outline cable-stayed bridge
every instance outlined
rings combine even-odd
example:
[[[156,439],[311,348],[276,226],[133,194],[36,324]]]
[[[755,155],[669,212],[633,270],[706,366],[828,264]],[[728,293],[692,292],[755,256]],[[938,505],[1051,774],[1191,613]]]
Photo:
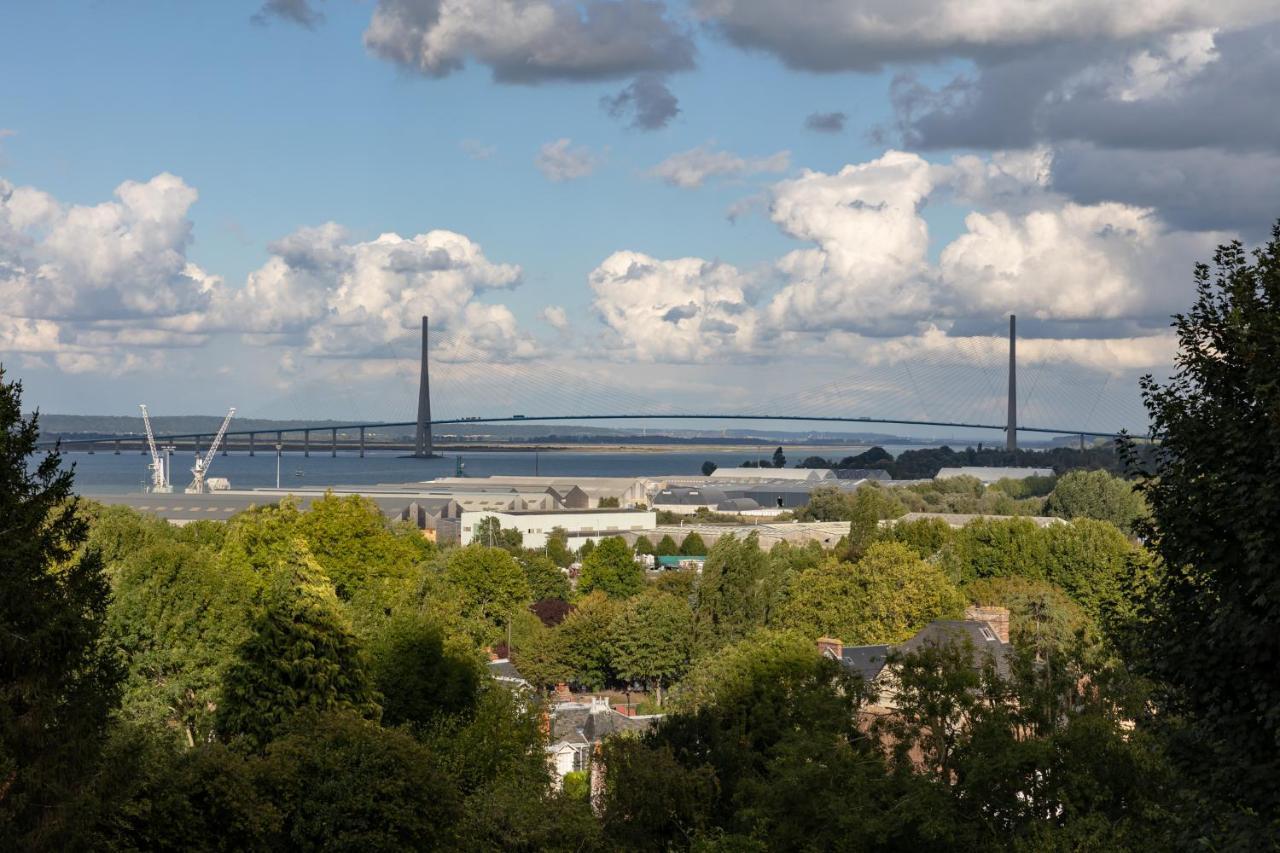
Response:
[[[494,362],[472,347],[470,352],[456,340],[447,340],[435,352],[445,354],[444,395],[428,363],[429,344],[425,317],[417,376],[398,358],[387,359],[400,387],[418,386],[411,419],[359,419],[293,424],[287,427],[232,429],[225,434],[230,449],[252,452],[277,448],[336,453],[388,447],[403,448],[423,457],[433,455],[437,428],[494,424],[651,422],[737,424],[809,424],[823,427],[880,425],[989,432],[1013,449],[1020,434],[1111,438],[1134,426],[1136,393],[1122,389],[1109,373],[1081,373],[1050,350],[1018,368],[1013,320],[1009,318],[1008,343],[991,334],[961,340],[957,348],[876,365],[869,376],[842,376],[830,382],[769,397],[720,385],[705,396],[722,396],[722,405],[695,404],[684,407],[637,392],[624,367],[612,365],[603,379],[554,361]],[[103,436],[62,440],[66,449],[141,447],[141,437]],[[157,434],[157,442],[198,450],[208,445],[212,431]],[[442,395],[451,414],[481,404],[490,414],[432,417],[432,379],[437,382],[435,404],[439,412]],[[336,375],[324,384],[329,391],[360,389],[361,378]],[[742,368],[748,382],[765,383],[766,365],[749,364]],[[332,399],[332,408],[347,408],[355,415],[363,406],[361,401]],[[392,430],[413,430],[414,442],[387,442]]]

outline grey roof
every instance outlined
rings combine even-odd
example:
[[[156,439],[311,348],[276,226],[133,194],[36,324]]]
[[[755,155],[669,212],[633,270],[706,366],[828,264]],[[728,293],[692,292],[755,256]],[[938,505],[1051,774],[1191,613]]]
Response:
[[[972,620],[934,620],[904,643],[897,645],[846,646],[842,649],[841,663],[847,668],[857,672],[867,681],[873,681],[884,669],[889,652],[912,652],[926,646],[936,646],[968,640],[973,648],[973,666],[980,669],[989,657],[995,662],[997,673],[1003,677],[1008,674],[1012,645],[1001,642],[988,623]]]
[[[630,717],[602,704],[563,703],[554,707],[550,716],[550,740],[574,743],[598,743],[608,736],[620,732],[641,732],[649,730],[660,717],[655,715]]]
[[[846,668],[858,672],[865,681],[869,682],[874,680],[884,668],[887,655],[891,647],[886,645],[845,647],[843,650],[841,662]]]
[[[1004,479],[1025,479],[1031,477],[1050,477],[1054,475],[1053,468],[1013,467],[975,466],[965,466],[963,467],[941,468],[935,476],[935,479],[945,479],[964,476],[973,477],[985,483],[992,483]]]
[[[486,665],[491,676],[501,681],[507,681],[524,683],[528,683],[510,660],[504,658],[492,661]]]
[[[727,496],[725,491],[719,488],[705,488],[676,486],[660,490],[653,499],[654,505],[716,505],[726,500]]]
[[[761,505],[755,500],[748,497],[736,497],[734,498],[727,498],[716,505],[717,511],[739,511],[759,509]]]
[[[935,620],[927,625],[907,642],[898,647],[900,651],[911,652],[926,646],[939,646],[968,639],[973,648],[973,663],[976,668],[983,667],[988,657],[994,660],[999,674],[1003,676],[1008,674],[1011,645],[1001,642],[987,623],[973,620]]]

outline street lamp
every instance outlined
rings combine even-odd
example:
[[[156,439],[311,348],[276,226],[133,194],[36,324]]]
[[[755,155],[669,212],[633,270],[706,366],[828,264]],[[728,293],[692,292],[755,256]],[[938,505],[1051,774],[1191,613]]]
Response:
[[[281,441],[276,441],[275,445],[277,463],[276,470],[276,487],[278,490],[281,486],[281,463],[283,444]]]

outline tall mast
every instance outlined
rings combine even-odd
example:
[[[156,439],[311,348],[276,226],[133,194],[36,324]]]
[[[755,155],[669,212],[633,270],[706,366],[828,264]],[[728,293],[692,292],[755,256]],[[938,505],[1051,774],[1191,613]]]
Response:
[[[1017,409],[1016,334],[1016,315],[1011,314],[1009,318],[1009,352],[1007,429],[1006,446],[1008,451],[1013,452],[1017,450]]]

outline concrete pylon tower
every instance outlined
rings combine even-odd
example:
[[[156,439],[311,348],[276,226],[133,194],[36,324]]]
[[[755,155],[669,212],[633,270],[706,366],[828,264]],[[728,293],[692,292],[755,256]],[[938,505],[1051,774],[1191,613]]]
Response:
[[[428,316],[422,316],[420,379],[414,457],[418,458],[430,458],[434,456],[431,420],[428,348]]]
[[[1009,363],[1008,386],[1007,439],[1006,447],[1008,451],[1017,451],[1017,410],[1016,335],[1016,315],[1011,314],[1009,320]]]

